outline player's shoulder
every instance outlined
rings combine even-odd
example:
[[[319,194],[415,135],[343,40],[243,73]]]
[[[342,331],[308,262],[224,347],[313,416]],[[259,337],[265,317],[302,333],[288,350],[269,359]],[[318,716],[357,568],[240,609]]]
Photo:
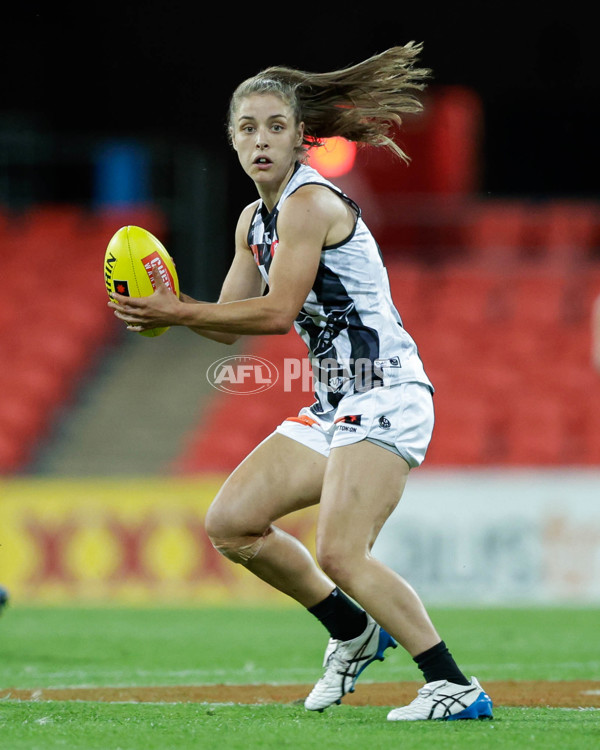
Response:
[[[246,239],[255,213],[260,203],[260,200],[256,200],[246,206],[241,212],[236,225],[236,243],[239,245],[247,246]]]
[[[244,228],[248,229],[252,220],[261,201],[258,199],[245,206],[242,210],[239,216],[237,225],[238,229]]]
[[[262,200],[258,199],[253,201],[244,207],[241,212],[240,217],[240,221],[251,219],[254,215]]]
[[[335,218],[345,212],[345,205],[342,194],[327,184],[315,182],[302,185],[291,194],[283,205],[281,211],[282,215],[294,213],[304,214],[309,213],[314,216]]]

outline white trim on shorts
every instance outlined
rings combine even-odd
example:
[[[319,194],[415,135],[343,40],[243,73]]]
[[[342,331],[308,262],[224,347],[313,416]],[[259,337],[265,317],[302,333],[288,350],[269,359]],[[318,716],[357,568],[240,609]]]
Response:
[[[323,415],[315,415],[308,406],[300,410],[298,416],[288,418],[274,431],[287,436],[328,457],[332,448],[352,444],[366,439],[402,457],[412,469],[423,463],[432,434],[434,423],[433,399],[430,387],[420,382],[409,382],[390,386],[377,387],[365,392],[349,394],[342,399],[337,408]]]

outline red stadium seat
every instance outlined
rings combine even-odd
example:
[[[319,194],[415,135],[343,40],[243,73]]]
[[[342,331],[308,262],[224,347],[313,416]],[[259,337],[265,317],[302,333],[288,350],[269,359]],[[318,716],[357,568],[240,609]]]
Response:
[[[553,396],[552,392],[542,389],[534,383],[530,383],[528,387],[522,386],[507,407],[509,411],[506,460],[513,465],[534,466],[559,466],[566,462],[565,450],[567,443],[566,435],[567,417],[565,406]]]
[[[520,322],[524,326],[551,325],[549,326],[561,325],[567,317],[566,311],[568,282],[564,274],[556,273],[547,273],[544,267],[541,271],[531,272],[522,272],[515,275],[510,285],[509,297],[513,306],[512,313],[515,320]]]
[[[417,263],[393,261],[387,264],[388,275],[393,299],[403,319],[411,320],[424,315],[424,308],[428,295],[428,275],[422,265]]]
[[[28,236],[50,241],[56,238],[62,238],[74,236],[79,232],[84,220],[84,211],[80,208],[72,205],[54,204],[41,204],[30,208],[22,217],[22,227]],[[43,248],[43,242],[39,246]]]
[[[491,323],[505,318],[507,314],[506,303],[507,289],[503,279],[496,274],[474,268],[450,268],[438,275],[439,283],[432,293],[432,323],[438,325],[460,325],[464,324],[480,329],[487,323]]]
[[[21,445],[28,451],[47,426],[47,410],[40,408],[40,404],[26,398],[16,397],[23,394],[15,394],[10,398],[3,398],[0,402],[0,431],[5,437],[13,440],[16,445]]]
[[[514,267],[522,258],[523,239],[528,211],[526,205],[519,201],[504,201],[495,200],[488,202],[483,202],[473,207],[469,219],[465,224],[462,231],[462,242],[469,263],[496,270]]]
[[[427,455],[427,464],[478,466],[489,462],[493,448],[494,435],[485,402],[476,395],[463,389],[450,390],[446,388],[440,388],[434,398],[436,420],[434,434]]]
[[[600,211],[597,205],[568,201],[557,201],[531,213],[530,218],[528,249],[531,255],[536,256],[546,265],[550,264],[561,269],[575,267],[592,259],[593,248],[600,240]]]

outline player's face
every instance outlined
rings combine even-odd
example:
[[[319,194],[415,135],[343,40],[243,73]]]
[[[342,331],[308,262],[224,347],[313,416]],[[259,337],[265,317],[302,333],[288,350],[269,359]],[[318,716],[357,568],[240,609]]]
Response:
[[[242,167],[258,186],[275,187],[285,179],[296,162],[296,148],[302,144],[303,124],[296,122],[292,109],[278,96],[271,94],[253,94],[241,100],[231,126],[232,141]]]

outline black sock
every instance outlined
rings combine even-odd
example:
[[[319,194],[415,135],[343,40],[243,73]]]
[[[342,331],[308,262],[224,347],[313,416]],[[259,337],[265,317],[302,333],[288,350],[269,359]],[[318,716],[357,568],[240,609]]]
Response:
[[[332,638],[344,641],[353,639],[363,633],[367,625],[367,617],[365,612],[340,590],[337,586],[328,597],[316,605],[307,609],[326,627]]]
[[[446,680],[454,684],[469,685],[470,681],[465,677],[456,664],[445,643],[443,641],[413,658],[424,676],[426,683],[442,680]]]

